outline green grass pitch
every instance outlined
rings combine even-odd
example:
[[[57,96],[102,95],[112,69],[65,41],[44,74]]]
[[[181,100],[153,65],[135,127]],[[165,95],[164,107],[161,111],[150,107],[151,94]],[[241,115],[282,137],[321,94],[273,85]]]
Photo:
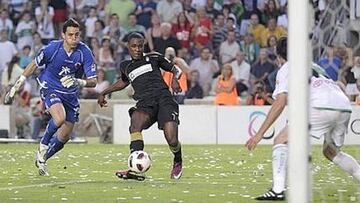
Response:
[[[249,153],[243,145],[183,145],[184,172],[183,177],[177,181],[169,179],[172,157],[167,146],[163,145],[146,145],[145,150],[153,157],[152,167],[147,173],[147,180],[143,182],[119,180],[113,173],[118,169],[127,168],[126,162],[128,155],[128,146],[122,145],[107,145],[93,144],[81,145],[69,144],[58,154],[48,161],[51,176],[47,177],[40,177],[34,165],[34,155],[37,145],[33,144],[0,144],[0,202],[90,202],[147,202],[165,203],[180,202],[198,203],[257,202],[252,199],[267,190],[271,185],[271,146],[259,146],[253,153]],[[360,202],[360,183],[344,173],[333,164],[329,163],[322,157],[320,145],[313,148],[313,202]],[[345,146],[344,150],[360,160],[360,146]]]

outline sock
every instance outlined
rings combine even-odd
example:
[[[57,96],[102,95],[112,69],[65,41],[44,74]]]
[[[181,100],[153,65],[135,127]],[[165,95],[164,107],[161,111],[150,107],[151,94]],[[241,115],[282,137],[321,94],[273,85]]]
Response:
[[[175,147],[171,146],[169,146],[169,147],[171,151],[174,155],[174,162],[177,163],[182,162],[182,155],[181,148],[181,144],[179,141],[178,143]]]
[[[144,146],[143,137],[141,133],[142,132],[133,132],[135,133],[131,133],[130,136],[131,140],[130,145],[130,153],[131,153],[135,151],[139,151],[144,149]]]
[[[360,181],[360,167],[357,161],[350,155],[343,152],[339,152],[333,159],[333,162],[337,165],[344,171],[345,171]]]
[[[56,132],[59,127],[54,123],[53,119],[49,119],[51,120],[49,121],[43,137],[42,136],[41,142],[42,144],[47,145],[49,144],[51,139]]]
[[[49,148],[45,156],[46,160],[47,160],[63,148],[65,143],[59,140],[57,136],[53,139],[52,139],[49,145]]]
[[[272,163],[273,175],[273,191],[276,193],[280,193],[284,191],[285,190],[286,172],[287,160],[288,152],[287,145],[285,144],[278,144],[273,147]]]

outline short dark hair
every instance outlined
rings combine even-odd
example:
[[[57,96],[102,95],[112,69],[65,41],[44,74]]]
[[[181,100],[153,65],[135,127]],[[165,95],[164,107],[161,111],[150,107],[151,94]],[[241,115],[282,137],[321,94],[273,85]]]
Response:
[[[287,60],[287,37],[282,37],[278,40],[276,48],[276,53],[284,59]]]
[[[136,39],[144,39],[143,35],[138,32],[130,32],[132,33],[128,34],[127,39],[128,42],[130,42],[130,40],[135,38]]]
[[[74,19],[72,18],[70,18],[64,23],[62,31],[64,33],[66,33],[67,28],[69,27],[73,27],[80,28],[80,24]]]

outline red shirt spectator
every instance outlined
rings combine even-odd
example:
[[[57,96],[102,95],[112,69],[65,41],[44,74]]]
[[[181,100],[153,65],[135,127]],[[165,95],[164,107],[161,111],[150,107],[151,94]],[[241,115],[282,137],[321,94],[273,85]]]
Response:
[[[193,23],[190,16],[185,12],[181,12],[178,16],[177,21],[177,23],[172,26],[172,32],[176,37],[180,43],[182,47],[188,49],[190,48],[190,44],[191,32],[193,25]]]

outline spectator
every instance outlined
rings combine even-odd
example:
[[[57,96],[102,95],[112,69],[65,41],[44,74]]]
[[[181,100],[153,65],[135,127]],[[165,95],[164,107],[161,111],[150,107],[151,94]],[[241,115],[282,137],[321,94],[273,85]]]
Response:
[[[41,0],[40,5],[40,6],[36,8],[35,13],[36,17],[36,21],[38,25],[37,27],[37,31],[41,36],[43,44],[47,44],[52,40],[55,38],[53,21],[54,13],[54,8],[49,5],[48,0]]]
[[[121,26],[122,25],[127,25],[128,21],[128,15],[134,11],[135,9],[136,4],[135,3],[133,0],[121,0],[121,3],[119,3],[119,0],[107,0],[108,3],[107,3],[105,8],[106,12],[107,19],[109,19],[109,16],[113,14],[114,13],[118,14]],[[135,18],[136,20],[136,15]]]
[[[37,140],[41,139],[40,138],[40,133],[41,129],[45,129],[47,124],[47,122],[50,118],[50,116],[46,113],[44,112],[45,110],[44,104],[40,98],[35,104],[34,106],[31,106],[32,118],[32,129],[31,138]]]
[[[173,24],[172,28],[172,32],[176,37],[180,43],[181,47],[186,49],[188,50],[190,49],[191,35],[192,28],[194,24],[193,20],[192,19],[188,14],[187,12],[182,12],[178,15],[177,19],[177,23]]]
[[[54,15],[53,19],[55,35],[55,38],[59,38],[61,37],[62,29],[63,25],[67,18],[68,14],[67,9],[67,5],[66,0],[50,0],[50,6],[54,8]]]
[[[338,79],[338,73],[342,63],[342,61],[334,52],[334,48],[332,47],[328,47],[327,50],[326,56],[319,59],[318,63],[326,72],[332,80],[337,81]]]
[[[99,57],[100,47],[101,49],[100,43],[97,38],[92,38],[90,44],[90,46],[91,50],[94,55],[95,59],[98,64],[99,61]]]
[[[204,47],[201,51],[200,57],[195,58],[190,64],[190,70],[197,70],[199,73],[199,83],[203,90],[204,96],[208,96],[211,88],[212,81],[213,76],[219,71],[219,66],[217,61],[212,58],[212,55],[209,47]]]
[[[256,43],[260,44],[261,42],[261,36],[264,30],[266,29],[265,26],[259,23],[259,18],[257,14],[255,12],[253,15],[252,13],[250,20],[250,24],[248,30],[249,33],[253,34],[254,38],[256,42]]]
[[[89,10],[88,15],[85,21],[85,25],[86,31],[85,29],[86,35],[85,33],[86,38],[86,42],[90,42],[92,37],[94,37],[95,27],[95,23],[98,19],[97,16],[96,9],[95,7],[91,7]]]
[[[84,88],[82,91],[82,98],[87,99],[96,99],[99,93],[103,91],[104,90],[109,87],[110,83],[105,78],[105,71],[102,69],[98,69],[97,73],[98,75],[97,77],[98,81],[97,86],[96,84],[95,88]]]
[[[276,55],[276,50],[277,40],[276,36],[272,35],[270,36],[269,37],[267,43],[267,50],[268,56],[270,61],[275,64],[276,58],[277,58]]]
[[[175,51],[175,49],[171,47],[167,47],[165,51],[165,58],[166,58],[177,67],[181,69],[182,70],[182,74],[178,81],[179,81],[180,87],[182,91],[181,92],[174,95],[174,99],[180,104],[184,104],[185,94],[188,88],[187,83],[187,75],[189,71],[189,67],[185,60],[181,58],[176,56]],[[169,72],[164,71],[163,74],[163,78],[165,82],[168,86],[172,93],[171,86],[173,79],[173,74]]]
[[[219,57],[222,64],[229,63],[231,63],[235,58],[237,53],[240,49],[240,47],[236,40],[235,32],[233,30],[228,32],[227,40],[222,43],[221,44],[220,46]]]
[[[154,51],[154,41],[161,38],[161,24],[160,17],[157,15],[159,14],[154,13],[151,17],[151,21],[152,25],[151,27],[147,29],[146,34],[146,39],[147,39],[150,51]]]
[[[195,17],[196,9],[191,5],[193,1],[191,0],[182,0],[181,2],[183,7],[183,11],[187,11],[190,16],[194,19]]]
[[[171,23],[175,21],[176,21],[176,15],[177,17],[179,13],[183,11],[183,8],[181,3],[177,0],[160,0],[157,6],[156,10],[159,15],[162,22],[166,22]]]
[[[186,93],[186,99],[202,99],[203,97],[203,90],[199,83],[200,74],[198,70],[192,70],[189,74],[188,86],[188,90]]]
[[[147,29],[151,27],[151,17],[155,12],[156,14],[156,3],[151,0],[140,0],[137,4],[135,9],[134,12],[137,17],[137,20],[138,24],[143,26]]]
[[[115,46],[118,45],[125,36],[126,35],[126,31],[120,24],[119,18],[118,14],[114,13],[111,16],[109,25],[106,26],[103,31],[105,35],[110,36],[111,40],[111,44]],[[123,46],[125,46],[124,44]]]
[[[32,3],[27,0],[8,0],[9,2],[9,6],[11,9],[11,18],[15,25],[17,25],[19,21],[22,17],[25,11],[30,10],[30,4]]]
[[[288,12],[287,8],[287,4],[286,3],[283,11],[283,14],[279,16],[278,15],[277,21],[277,25],[282,27],[287,30],[288,24],[288,17],[287,12]]]
[[[277,19],[280,14],[279,9],[276,4],[275,1],[276,0],[268,0],[268,1],[265,5],[264,11],[262,13],[262,21],[264,24],[268,24],[268,20],[271,18]]]
[[[36,30],[36,26],[34,22],[34,21],[31,20],[31,16],[30,12],[26,11],[27,12],[24,12],[22,17],[20,21],[17,25],[15,30],[15,34],[17,37],[17,47],[19,50],[23,49],[24,46],[31,46],[33,42],[32,36],[34,31]]]
[[[254,35],[250,33],[247,33],[244,38],[244,39],[240,44],[240,50],[244,53],[246,57],[245,58],[246,62],[250,64],[251,65],[256,61],[259,55],[260,50],[260,46],[254,40]]]
[[[12,36],[14,29],[13,21],[9,18],[9,14],[7,9],[3,8],[1,11],[0,18],[0,30],[6,30],[7,32],[7,34],[8,40],[12,39]]]
[[[214,25],[214,33],[212,41],[213,50],[217,53],[219,52],[220,45],[225,39],[226,34],[227,30],[226,26],[225,21],[224,15],[221,13],[219,13],[216,17]]]
[[[351,101],[356,101],[356,98],[359,94],[360,93],[358,88],[357,85],[357,81],[360,81],[360,58],[359,56],[355,56],[353,60],[354,60],[353,64],[355,64],[353,66],[349,66],[345,65],[344,68],[341,73],[341,82],[346,85],[346,88],[345,89],[347,94],[350,98]]]
[[[194,38],[195,36],[194,41],[197,49],[200,50],[205,46],[209,46],[210,45],[213,33],[213,27],[211,19],[206,16],[206,12],[204,7],[200,7],[198,8],[197,9],[197,16],[195,22],[194,29],[193,27]]]
[[[176,38],[171,35],[171,31],[172,27],[170,23],[163,23],[162,22],[161,27],[162,34],[160,38],[155,39],[154,44],[154,50],[162,54],[165,54],[165,49],[168,47],[173,47],[176,51],[182,48],[179,42]]]
[[[214,8],[214,2],[216,1],[212,0],[206,0],[206,3],[205,8],[207,17],[209,17],[211,19],[215,19],[220,12]]]
[[[258,81],[263,81],[268,92],[271,92],[271,90],[268,78],[269,74],[273,72],[275,69],[276,68],[275,65],[270,62],[269,62],[267,53],[266,49],[261,49],[260,51],[259,60],[255,63],[252,66],[250,70],[251,76],[251,80],[250,78],[251,85],[253,85]]]
[[[31,86],[27,83],[25,83],[23,87],[20,89],[19,94],[20,95],[15,98],[14,106],[15,104],[15,125],[17,129],[17,134],[18,138],[30,138],[31,134],[30,122],[31,122],[30,106],[31,92]]]
[[[249,89],[250,71],[250,66],[245,60],[245,55],[243,52],[239,51],[238,51],[236,55],[236,60],[234,61],[230,64],[233,69],[233,75],[236,81],[236,86],[238,95],[241,95],[241,93],[246,91]]]
[[[96,20],[98,21],[95,21],[95,25],[93,35],[92,33],[92,38],[97,38],[98,41],[101,41],[105,35],[104,31],[105,25],[104,21],[100,20]]]
[[[2,91],[3,93],[7,91],[10,88],[8,87],[14,85],[19,76],[23,73],[23,69],[19,66],[19,57],[15,55],[14,55],[9,62],[9,63],[4,70],[1,77],[2,77],[1,80]]]
[[[130,13],[128,16],[128,20],[127,27],[125,27],[126,32],[129,33],[134,32],[138,32],[142,34],[144,36],[145,36],[146,31],[144,26],[137,24],[137,19],[135,14],[134,13]]]
[[[8,34],[7,30],[0,30],[0,50],[5,50],[7,51],[2,51],[2,54],[0,54],[0,77],[2,73],[7,66],[7,65],[18,52],[14,43],[8,40]],[[0,78],[2,78],[1,76]]]
[[[241,41],[241,37],[242,38],[240,33],[239,26],[237,26],[236,21],[233,17],[229,17],[228,19],[227,17],[226,24],[226,31],[223,33],[226,33],[224,37],[224,41],[227,37],[227,33],[230,31],[234,31],[236,36],[236,40],[239,45]]]
[[[116,74],[115,65],[115,61],[113,56],[114,52],[112,46],[111,48],[110,39],[108,36],[106,36],[102,39],[101,43],[101,47],[99,50],[99,56],[98,67],[99,69],[103,69],[105,73],[105,79],[111,83],[115,80]]]
[[[239,101],[237,92],[236,87],[236,82],[234,77],[233,76],[232,72],[232,68],[230,64],[225,64],[222,68],[221,73],[222,74],[218,76],[216,83],[215,92],[216,92],[215,101],[214,101],[216,105],[238,105]]]
[[[264,105],[270,105],[272,104],[274,100],[272,98],[271,93],[267,92],[266,87],[263,81],[256,81],[254,85],[253,92],[247,97],[247,101],[246,104],[249,105],[263,106]]]
[[[37,32],[35,32],[32,36],[33,38],[32,43],[33,41],[32,46],[31,50],[32,52],[31,55],[33,59],[44,45],[42,42],[41,37],[41,35]]]
[[[275,18],[270,18],[268,21],[267,28],[262,32],[261,43],[261,47],[266,47],[268,38],[272,35],[273,35],[278,39],[281,37],[285,36],[287,34],[285,30],[281,27],[277,26],[277,23]]]
[[[27,45],[22,48],[22,52],[20,56],[20,60],[19,64],[22,69],[25,69],[28,64],[33,60],[31,56],[30,57],[31,50],[31,46]]]

